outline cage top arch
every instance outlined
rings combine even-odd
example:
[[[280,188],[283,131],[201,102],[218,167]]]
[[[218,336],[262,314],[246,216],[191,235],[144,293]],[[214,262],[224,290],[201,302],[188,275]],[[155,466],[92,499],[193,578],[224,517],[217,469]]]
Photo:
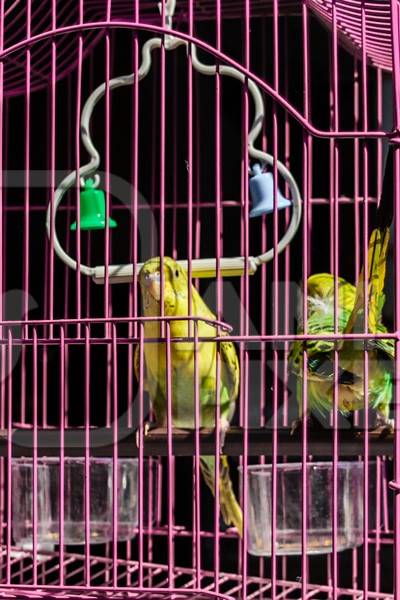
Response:
[[[56,15],[52,14],[52,0],[47,0],[37,3],[18,0],[3,1],[0,13],[0,50],[5,51],[19,44],[30,43],[35,36],[47,32],[50,36],[74,25],[89,25],[85,32],[84,57],[89,54],[102,37],[102,32],[96,29],[95,25],[101,28],[118,22],[133,25],[137,23],[160,26],[162,22],[156,0],[141,0],[139,7],[139,20],[135,20],[135,4],[120,0],[112,0],[109,16],[106,12],[106,3],[102,0],[85,0],[82,4],[84,10],[80,12],[79,3],[74,0],[65,0],[57,9]],[[334,3],[330,0],[284,0],[279,3],[279,15],[300,15],[303,3],[323,23],[330,29],[335,21],[340,43],[357,56],[363,55],[363,35],[365,39],[365,54],[370,63],[387,71],[392,71],[392,9],[390,0],[379,1],[373,0],[338,0]],[[52,64],[40,46],[32,47],[31,64],[36,66],[30,73],[30,88],[33,92],[50,84]],[[25,61],[11,56],[3,86],[3,94],[9,96],[24,94],[27,75]],[[63,36],[56,47],[60,58],[57,62],[57,79],[63,78],[77,67],[77,61],[72,59],[76,42],[73,37]],[[193,7],[195,21],[215,19],[215,2],[211,0],[198,0]],[[251,0],[251,17],[260,17],[272,14],[273,0]],[[243,16],[244,2],[224,2],[222,9],[221,18],[239,18]],[[187,20],[187,3],[177,1],[174,21],[183,25]]]
[[[372,64],[387,71],[392,71],[392,13],[390,0],[379,1],[373,0],[335,0],[305,0],[309,7],[321,22],[331,29],[335,20],[340,42],[350,51],[357,56],[361,57],[364,50],[367,57]],[[363,36],[366,40],[364,45]]]
[[[227,65],[238,71],[243,77],[257,85],[261,91],[267,94],[294,118],[306,130],[313,136],[329,139],[336,138],[372,138],[376,139],[388,137],[387,132],[380,130],[338,130],[323,130],[316,127],[282,95],[272,86],[240,63],[200,38],[194,37],[186,33],[173,29],[173,35],[189,44],[194,45],[208,53]],[[45,31],[33,36],[28,40],[23,40],[10,47],[3,49],[0,53],[0,61],[8,60],[13,61],[19,52],[36,45],[57,35],[62,36],[66,34],[80,33],[89,29],[97,30],[105,28],[124,29],[153,32],[157,35],[171,35],[171,30],[166,27],[142,23],[129,23],[122,21],[113,21],[115,22],[80,23],[63,27],[53,31]]]

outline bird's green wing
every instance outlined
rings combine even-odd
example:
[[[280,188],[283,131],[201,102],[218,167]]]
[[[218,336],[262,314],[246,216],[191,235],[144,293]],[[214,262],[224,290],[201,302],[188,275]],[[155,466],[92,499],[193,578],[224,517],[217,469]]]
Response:
[[[376,340],[372,340],[369,346],[382,352],[386,355],[391,359],[395,359],[395,346],[394,339],[378,339]]]

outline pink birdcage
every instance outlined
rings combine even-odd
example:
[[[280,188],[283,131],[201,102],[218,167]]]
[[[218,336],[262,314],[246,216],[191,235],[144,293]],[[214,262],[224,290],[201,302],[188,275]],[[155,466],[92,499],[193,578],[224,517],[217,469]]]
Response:
[[[393,386],[390,417],[378,432],[368,403],[372,392],[371,343],[388,340],[395,354],[383,369],[394,384],[399,366],[395,350],[399,327],[399,215],[400,7],[398,0],[164,0],[157,2],[133,0],[2,0],[0,7],[0,429],[0,507],[1,539],[0,596],[10,598],[183,598],[264,599],[303,598],[400,599],[400,467],[396,449],[400,448],[398,386]],[[166,312],[164,269],[148,274],[159,286],[159,314],[148,315],[141,297],[142,267],[151,257],[172,257],[178,273],[187,273],[189,285],[172,288],[185,299],[187,311]],[[376,274],[367,269],[370,232],[384,219],[390,228],[390,245],[384,277],[383,330],[370,330],[368,289]],[[305,418],[313,384],[307,370],[310,341],[331,343],[331,409],[312,422]],[[332,326],[329,332],[308,330],[307,279],[315,273],[332,273]],[[352,340],[362,356],[362,401],[350,417],[343,414],[339,389],[349,374],[340,372],[340,345]],[[340,329],[339,276],[358,286],[364,318],[359,332]],[[223,407],[223,344],[227,344],[241,365],[236,406],[227,419]],[[243,533],[220,516],[226,488],[216,482],[226,467],[219,455],[228,456],[232,488],[243,513]],[[164,418],[158,422],[151,382],[150,346],[161,354]],[[212,416],[203,423],[201,403],[208,384],[214,399]],[[291,353],[296,342],[303,358],[302,375],[293,372]],[[197,313],[192,281],[212,313]],[[203,457],[213,457],[209,487],[202,480]],[[212,353],[210,384],[200,377],[201,366]],[[300,394],[303,398],[301,423],[291,432]],[[185,418],[177,416],[186,398]],[[188,354],[179,359],[179,343]]]

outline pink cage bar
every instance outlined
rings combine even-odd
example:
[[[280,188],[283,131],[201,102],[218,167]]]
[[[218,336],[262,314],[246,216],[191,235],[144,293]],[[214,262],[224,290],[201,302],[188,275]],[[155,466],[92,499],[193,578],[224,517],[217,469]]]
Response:
[[[388,150],[393,158],[392,191],[391,288],[385,316],[389,333],[374,335],[367,327],[347,338],[365,343],[378,338],[400,340],[400,233],[396,225],[400,209],[400,4],[398,0],[183,0],[155,2],[134,0],[2,0],[0,4],[0,452],[1,598],[173,598],[272,599],[311,598],[400,600],[400,432],[374,435],[372,412],[357,410],[351,428],[339,412],[339,354],[334,350],[333,409],[324,427],[315,429],[305,418],[296,436],[290,434],[290,422],[297,415],[296,383],[288,361],[292,342],[314,340],[316,335],[296,332],[297,289],[306,290],[309,274],[323,272],[335,275],[334,331],[326,337],[337,344],[345,339],[338,325],[338,276],[357,282],[368,253],[368,241],[382,193]],[[229,459],[234,490],[242,507],[244,532],[249,524],[248,475],[251,465],[271,465],[271,555],[257,558],[248,553],[249,539],[220,521],[220,486],[214,482],[214,499],[201,479],[200,456],[220,456],[222,449]],[[240,364],[240,382],[235,414],[222,442],[219,392],[222,362],[217,352],[214,427],[201,427],[200,402],[201,329],[206,321],[214,331],[213,343],[235,342]],[[138,279],[139,267],[153,255],[178,259],[215,315],[207,320],[193,312],[190,286],[188,314],[164,315],[164,274],[160,281],[161,311],[157,317],[143,316]],[[309,525],[307,466],[321,460],[332,462],[332,552],[313,556],[306,553]],[[301,525],[301,553],[294,556],[277,553],[278,464],[302,461],[298,503]],[[338,548],[339,467],[344,460],[363,464],[361,545],[341,552]],[[146,345],[158,343],[165,356],[166,420],[147,432],[143,425],[152,415],[144,378]],[[187,429],[174,424],[174,347],[185,342],[192,351],[193,426]],[[103,494],[110,498],[109,539],[101,544],[92,543],[92,460],[111,458],[111,475]],[[119,540],[120,459],[137,459],[137,521],[130,539]],[[105,221],[111,215],[119,226],[95,231],[81,230],[80,194],[84,178],[97,175],[105,195]],[[272,212],[250,220],[249,170],[256,156],[253,143],[273,174]],[[71,545],[67,532],[69,460],[83,460],[83,543]],[[51,459],[57,468],[55,540],[43,542],[40,525],[50,509],[42,510],[42,462]],[[32,466],[28,483],[29,541],[18,542],[12,524],[25,497],[19,497],[13,469],[22,458]],[[142,73],[142,48],[156,38],[149,70]],[[364,407],[368,408],[369,352],[364,348]],[[283,248],[279,244],[293,222],[295,189],[299,190],[296,226]],[[175,340],[172,333],[175,321],[187,321],[187,335]],[[399,423],[398,385],[394,386],[392,417]],[[278,211],[278,187],[293,205]],[[145,327],[156,322],[160,333],[149,342]],[[87,98],[101,88],[98,96],[84,119]],[[400,366],[397,352],[391,366],[395,383]],[[307,399],[309,380],[302,376],[302,395]],[[307,323],[307,302],[303,293],[303,320]],[[137,347],[139,382],[133,369]],[[215,460],[215,481],[220,475],[220,460]],[[364,269],[364,291],[368,290],[369,274]],[[242,486],[235,471],[242,467]],[[253,120],[262,105],[262,118]]]

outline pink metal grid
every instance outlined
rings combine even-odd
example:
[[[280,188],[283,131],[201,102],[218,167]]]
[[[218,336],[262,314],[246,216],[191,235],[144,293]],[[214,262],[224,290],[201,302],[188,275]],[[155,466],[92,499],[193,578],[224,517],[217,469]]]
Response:
[[[35,595],[30,595],[28,586],[32,584],[31,575],[32,564],[30,554],[14,550],[12,565],[15,574],[13,578],[14,588],[0,590],[0,598],[24,597],[24,592],[30,597],[47,598],[49,593],[43,586],[49,587],[52,597],[72,598],[77,597],[95,597],[108,587],[105,582],[112,569],[112,560],[102,557],[91,557],[90,562],[92,590],[85,592],[84,563],[81,555],[69,553],[64,556],[64,568],[67,573],[65,589],[57,589],[58,556],[41,554],[39,562],[40,566],[40,584]],[[166,565],[145,562],[143,580],[146,587],[150,588],[155,597],[192,597],[196,594],[201,598],[203,592],[213,598],[217,587],[221,598],[237,597],[243,593],[243,587],[248,598],[255,599],[269,597],[272,581],[258,577],[249,577],[244,585],[241,576],[230,573],[220,573],[219,581],[215,580],[214,572],[203,570],[201,574],[201,589],[195,593],[197,581],[194,570],[186,568],[175,568],[173,572],[173,584],[175,595],[165,590],[170,583]],[[139,564],[135,561],[118,560],[119,572],[117,580],[119,585],[115,592],[115,597],[130,598],[142,594],[136,590],[139,576]],[[297,597],[302,585],[299,581],[277,580],[277,597],[281,599]],[[306,598],[318,598],[331,591],[329,586],[318,586],[309,584]],[[338,597],[352,599],[364,598],[362,591],[352,588],[343,588],[338,590]],[[371,591],[366,597],[371,599],[384,600],[392,599],[394,595]],[[128,574],[131,578],[132,589],[127,590],[125,581]],[[23,577],[24,583],[19,583]]]
[[[312,333],[298,334],[292,316],[295,306],[295,281],[305,290],[309,274],[324,271],[335,275],[335,330],[327,338],[342,341],[338,326],[338,275],[356,282],[368,252],[368,237],[382,190],[388,140],[393,147],[395,224],[399,213],[400,22],[398,1],[382,2],[218,0],[177,0],[173,16],[170,3],[85,0],[70,2],[20,0],[0,4],[0,308],[1,314],[0,359],[0,518],[1,530],[0,597],[138,597],[283,598],[400,598],[398,559],[400,555],[399,430],[383,439],[367,432],[374,418],[365,409],[354,416],[355,429],[345,430],[338,408],[338,351],[334,357],[333,410],[324,432],[315,432],[305,419],[297,437],[288,432],[297,405],[287,356],[292,341],[316,339]],[[214,501],[201,481],[200,456],[219,455],[222,449],[219,400],[215,407],[215,427],[200,427],[200,355],[193,352],[193,427],[189,431],[173,422],[174,343],[185,342],[197,349],[207,340],[200,334],[205,322],[214,328],[214,343],[236,342],[240,364],[240,387],[235,420],[222,447],[230,459],[234,488],[242,506],[245,531],[249,522],[248,467],[252,463],[272,464],[272,556],[260,559],[248,555],[248,537],[220,524],[220,486],[214,483]],[[293,175],[300,188],[303,216],[298,234],[279,255],[278,244],[290,222],[291,208],[278,212],[276,199],[271,215],[250,221],[249,166],[254,84],[258,87],[265,111],[256,148],[271,156],[275,200],[279,189],[289,198],[292,188],[278,161]],[[161,270],[161,315],[142,317],[137,265],[156,255],[186,260],[187,272],[214,311],[214,318],[195,315],[191,287],[188,314],[166,317],[163,302],[166,284]],[[333,462],[332,553],[317,557],[306,554],[309,525],[307,464],[322,457]],[[362,546],[338,552],[338,465],[345,456],[364,464]],[[276,553],[278,501],[277,464],[295,459],[303,462],[299,501],[302,551],[297,557]],[[144,379],[148,324],[158,323],[156,342],[165,350],[166,420],[147,435],[141,424],[148,418],[148,396]],[[91,458],[112,458],[110,533],[108,543],[92,544]],[[12,464],[17,457],[32,458],[31,541],[17,548],[11,524],[14,516]],[[133,539],[118,541],[118,464],[121,457],[138,458],[138,521]],[[87,233],[80,230],[80,175],[99,175],[106,201],[106,214],[116,218],[119,228]],[[40,541],[41,460],[59,457],[57,541],[49,547]],[[68,544],[67,457],[84,458],[84,544],[77,549]],[[367,330],[346,336],[353,340],[399,339],[399,234],[393,229],[393,314],[387,314],[389,333],[374,335]],[[95,170],[81,174],[89,146],[82,143],[81,115],[87,99],[102,83],[104,93],[92,117],[90,130],[100,157]],[[141,77],[142,47],[154,36],[159,40],[148,75]],[[114,264],[133,266],[125,284],[115,285],[109,271]],[[241,258],[240,277],[224,279],[225,257]],[[73,184],[56,207],[56,191],[66,173],[73,174]],[[368,350],[364,353],[364,403],[368,408]],[[56,233],[73,264],[63,264],[56,250]],[[200,259],[215,260],[208,278],[196,268]],[[253,270],[253,259],[272,249],[272,259]],[[84,265],[102,265],[102,277],[86,276]],[[202,77],[195,64],[217,65],[211,77]],[[133,74],[124,91],[116,89],[113,78]],[[218,400],[223,363],[217,354],[215,365]],[[174,326],[185,320],[188,334],[176,339]],[[240,462],[244,475],[242,490],[237,484],[235,468]],[[139,383],[134,376],[135,348],[139,348]],[[240,81],[225,81],[226,68],[234,69]],[[48,237],[44,220],[47,208],[51,216]],[[394,418],[400,418],[395,387]],[[303,396],[307,398],[309,382],[303,377]],[[216,459],[215,480],[222,468]],[[396,353],[394,379],[400,367]],[[69,231],[74,220],[79,234]]]
[[[109,11],[104,0],[87,0],[80,12],[79,4],[68,0],[57,8],[55,20],[51,18],[53,4],[52,0],[46,0],[31,7],[29,15],[26,3],[21,0],[11,0],[3,3],[3,49],[10,48],[25,42],[30,44],[36,35],[45,35],[51,40],[54,31],[59,36],[57,68],[57,79],[64,77],[77,68],[78,57],[74,57],[74,39],[68,32],[81,23],[86,23],[85,42],[85,55],[89,55],[91,50],[101,37],[98,29],[107,26],[107,18],[114,23],[132,24],[138,21],[144,24],[162,26],[161,16],[156,2],[141,2],[138,12],[132,7],[132,3],[125,0],[114,0]],[[365,27],[368,32],[365,41],[365,51],[368,58],[375,66],[390,71],[392,67],[392,47],[390,2],[335,2],[320,0],[309,0],[304,4],[326,24],[331,27],[334,18],[340,40],[351,52],[359,54],[362,50],[361,23],[365,17]],[[31,89],[35,90],[49,85],[51,77],[50,64],[46,58],[50,50],[49,46],[44,53],[42,48],[33,46],[32,51],[35,67],[31,72]],[[9,72],[3,86],[5,95],[23,94],[25,78],[24,63],[16,56],[9,59]],[[201,0],[192,6],[193,17],[196,21],[214,20],[216,16],[214,1]],[[230,1],[221,3],[220,10],[221,18],[228,19],[242,18],[244,14],[243,3]],[[251,4],[251,17],[261,17],[273,14],[274,1],[263,2],[254,0]],[[302,6],[298,0],[281,0],[278,12],[282,15],[301,15]],[[186,1],[176,8],[175,21],[184,31],[188,22],[188,6]],[[26,27],[29,16],[29,28]]]
[[[349,1],[328,2],[316,0],[309,3],[310,6],[330,28],[334,19],[336,20],[337,28],[342,43],[354,51],[355,47],[360,52],[364,51],[375,66],[392,71],[392,31],[391,6],[390,2],[367,2],[363,3]],[[366,34],[364,45],[362,39],[363,33],[360,24],[363,20]]]

